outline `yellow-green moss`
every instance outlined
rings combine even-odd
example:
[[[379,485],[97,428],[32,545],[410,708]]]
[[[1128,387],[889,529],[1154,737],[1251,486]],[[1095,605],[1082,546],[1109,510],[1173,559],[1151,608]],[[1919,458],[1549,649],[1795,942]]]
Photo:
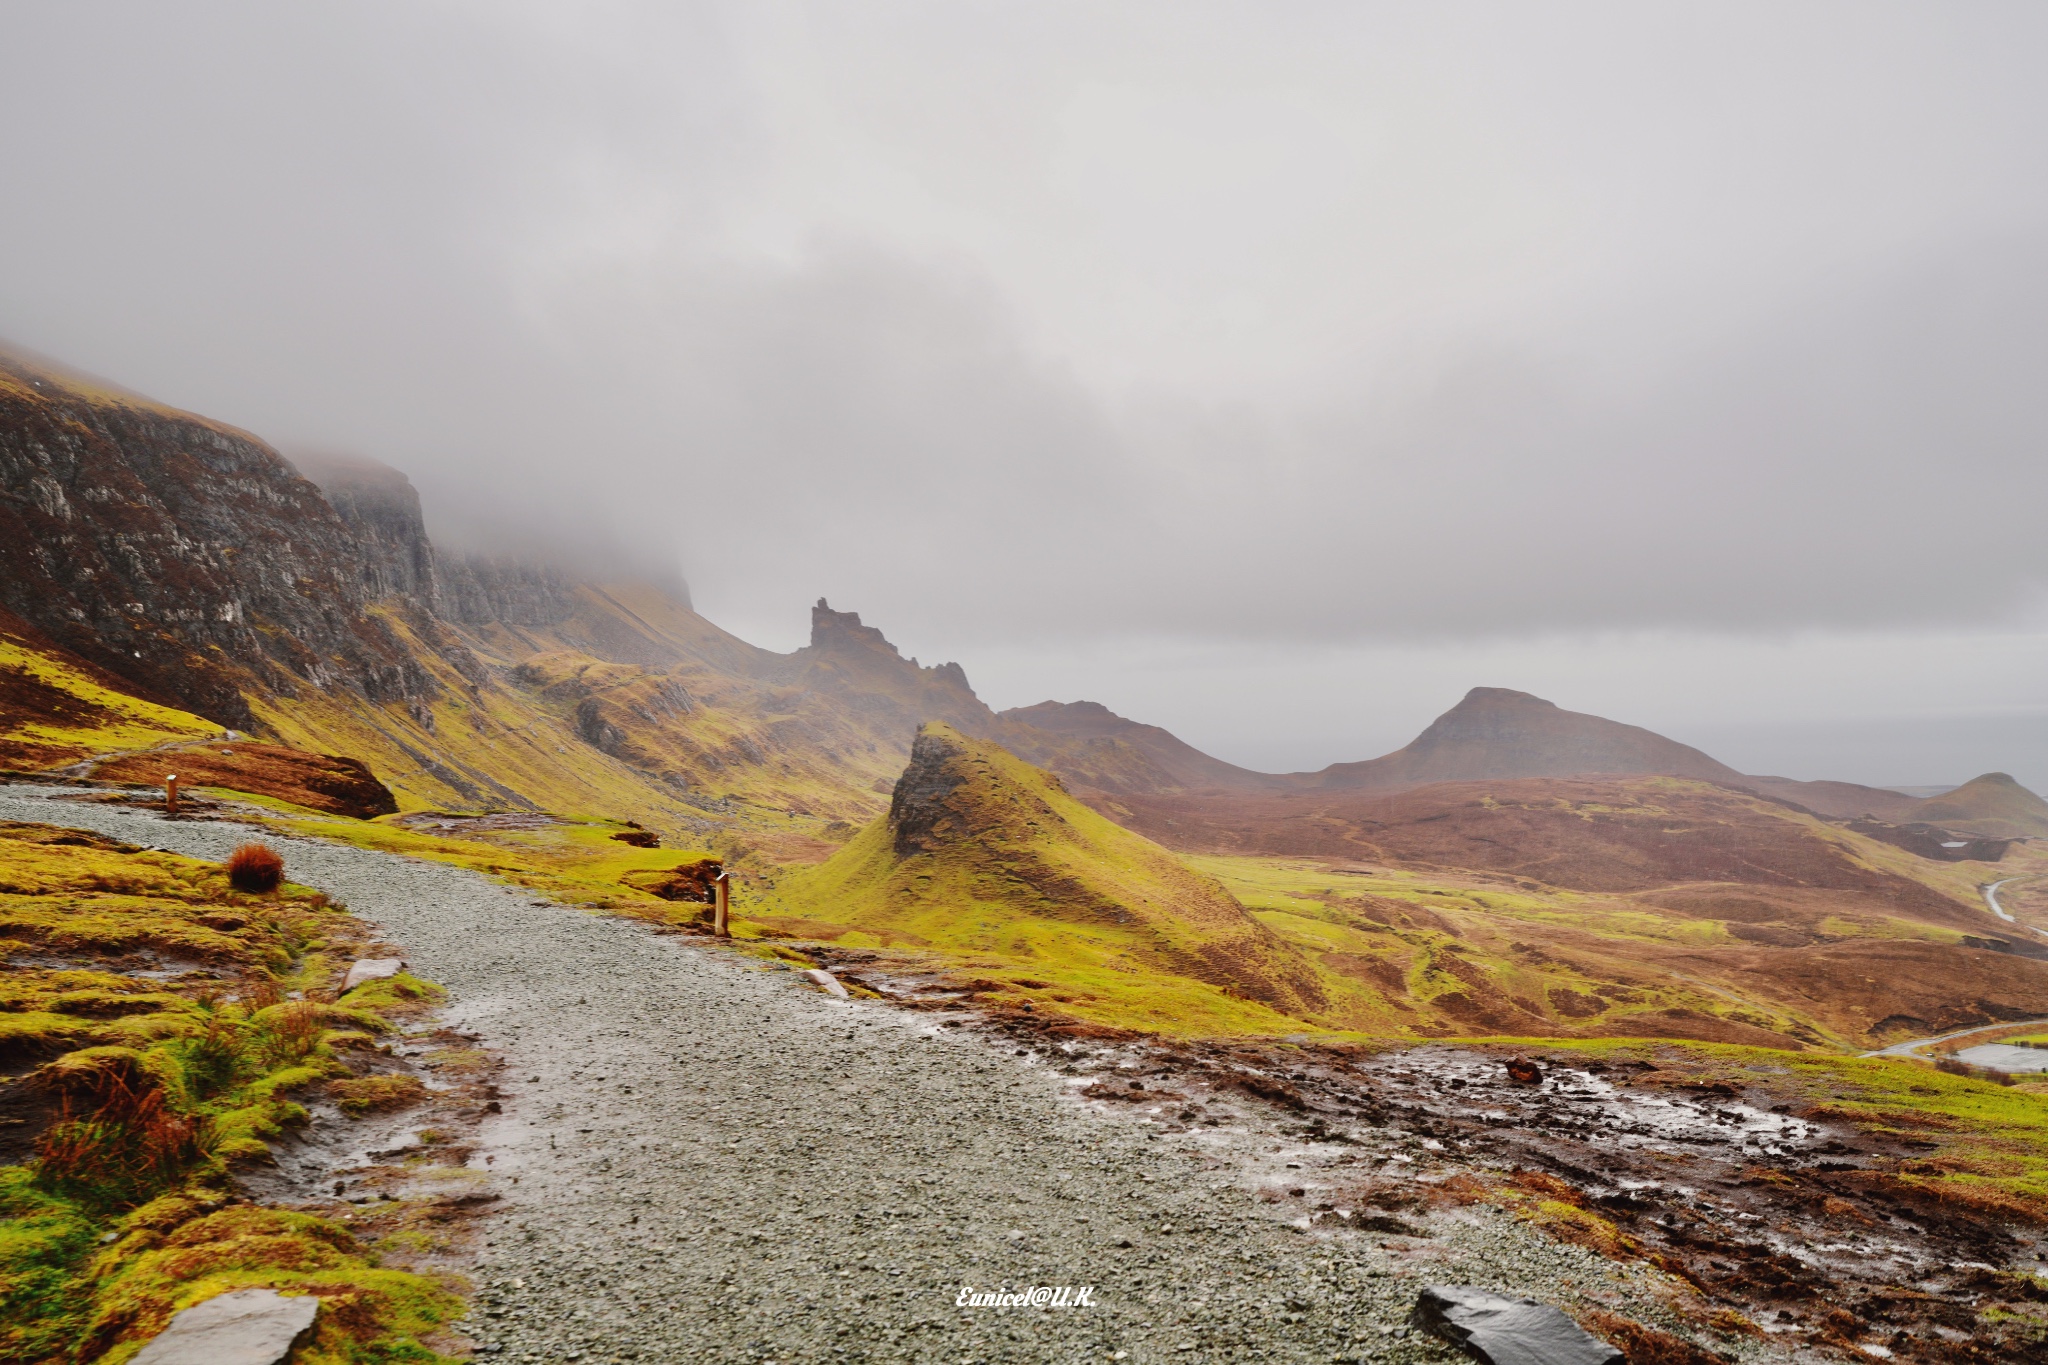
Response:
[[[138,850],[96,836],[32,825],[0,825],[0,933],[20,951],[62,954],[62,965],[37,966],[33,957],[0,974],[0,1048],[46,1060],[31,1081],[69,1096],[73,1114],[46,1134],[36,1163],[0,1169],[0,1359],[119,1365],[181,1308],[234,1288],[262,1286],[320,1295],[323,1309],[311,1339],[294,1356],[304,1365],[440,1361],[417,1340],[460,1308],[449,1288],[424,1277],[380,1268],[342,1227],[310,1216],[254,1207],[221,1208],[220,1183],[230,1162],[264,1155],[268,1142],[307,1115],[291,1094],[349,1071],[337,1050],[390,1030],[393,1016],[429,1008],[443,992],[407,974],[354,991],[342,1004],[284,997],[332,980],[322,950],[361,946],[362,928],[316,893],[288,885],[271,897],[238,896],[215,865]],[[127,976],[106,968],[137,949],[204,964],[203,970],[167,981]]]

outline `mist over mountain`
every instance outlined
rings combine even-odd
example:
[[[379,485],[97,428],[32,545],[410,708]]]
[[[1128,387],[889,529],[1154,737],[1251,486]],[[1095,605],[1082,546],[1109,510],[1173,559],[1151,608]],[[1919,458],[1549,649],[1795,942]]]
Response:
[[[574,577],[688,580],[692,600],[744,636],[787,651],[803,643],[802,600],[857,602],[914,651],[976,652],[999,705],[1086,694],[1138,715],[1156,652],[1205,661],[1174,684],[1210,721],[1173,727],[1250,768],[1311,763],[1233,712],[1232,655],[1287,656],[1260,685],[1293,685],[1284,712],[1333,733],[1390,653],[1456,672],[1617,714],[1618,704],[1559,685],[1591,637],[1646,687],[1681,670],[1711,685],[1658,723],[1739,726],[1762,748],[1781,719],[2000,716],[2037,719],[2044,562],[2023,510],[2040,503],[2041,223],[2038,15],[1817,6],[1790,17],[1735,5],[1704,19],[1569,5],[1541,18],[1499,5],[1478,25],[1313,6],[1282,32],[1219,6],[1186,23],[1078,13],[1040,24],[997,10],[936,30],[896,11],[866,27],[814,12],[786,23],[741,6],[616,5],[566,18],[419,6],[399,21],[200,3],[110,26],[39,8],[0,57],[0,102],[39,136],[0,151],[10,182],[42,186],[1,225],[0,307],[9,335],[300,451],[358,451],[408,471],[442,551],[546,559]],[[2014,760],[1972,753],[1886,781],[1955,781]],[[1778,684],[1789,675],[1838,694],[1794,711]],[[1862,750],[1843,737],[1810,774],[1839,771]]]

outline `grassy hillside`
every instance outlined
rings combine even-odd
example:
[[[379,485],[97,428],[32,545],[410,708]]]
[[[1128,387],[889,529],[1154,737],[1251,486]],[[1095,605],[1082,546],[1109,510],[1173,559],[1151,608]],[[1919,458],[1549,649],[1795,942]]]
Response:
[[[2048,837],[2048,803],[2005,773],[1986,773],[1949,792],[1914,803],[1902,819],[1998,838]]]
[[[141,749],[222,733],[222,726],[194,714],[129,695],[100,671],[56,649],[38,645],[23,636],[0,632],[0,766],[27,771],[41,770],[107,752]]]
[[[921,730],[887,815],[873,822],[827,863],[783,878],[762,914],[763,923],[826,931],[841,943],[918,948],[960,959],[1028,969],[1031,986],[1076,1013],[1180,1031],[1286,1031],[1331,1003],[1307,963],[1212,880],[1193,872],[1156,845],[1115,825],[1069,796],[1056,779],[996,747],[935,723]]]
[[[376,1224],[339,1201],[319,1214],[252,1203],[231,1182],[236,1163],[267,1161],[268,1145],[311,1119],[300,1099],[379,1083],[374,1037],[421,1010],[437,989],[404,974],[335,998],[342,966],[372,942],[367,928],[316,892],[286,884],[271,892],[237,891],[221,867],[68,829],[0,823],[0,935],[12,960],[0,980],[0,1057],[8,1074],[0,1102],[0,1357],[10,1361],[125,1361],[182,1307],[231,1289],[259,1286],[322,1296],[329,1309],[292,1357],[308,1365],[444,1360],[420,1342],[462,1309],[447,1281],[397,1268],[393,1245],[374,1248]]]

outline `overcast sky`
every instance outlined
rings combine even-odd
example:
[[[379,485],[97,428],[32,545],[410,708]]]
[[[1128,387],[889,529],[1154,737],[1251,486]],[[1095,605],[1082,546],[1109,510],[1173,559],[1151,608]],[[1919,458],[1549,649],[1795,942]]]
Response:
[[[1952,782],[1996,766],[2048,787],[2048,82],[2048,10],[2035,3],[1506,4],[784,3],[12,4],[0,53],[0,336],[262,434],[284,449],[356,451],[408,470],[444,540],[588,548],[683,570],[704,613],[757,643],[792,648],[822,593],[929,661],[955,657],[995,705],[1090,696],[1254,767],[1310,767],[1394,748],[1472,684],[1520,687],[1705,744],[1737,766],[1881,782]]]

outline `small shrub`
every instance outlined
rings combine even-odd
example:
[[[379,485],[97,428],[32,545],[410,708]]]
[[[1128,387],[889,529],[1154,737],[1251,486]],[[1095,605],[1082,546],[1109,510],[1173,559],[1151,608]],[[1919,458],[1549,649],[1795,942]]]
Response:
[[[282,880],[284,862],[281,856],[267,846],[259,843],[247,843],[233,849],[225,865],[230,883],[236,890],[252,894],[265,894],[276,891]]]
[[[239,1000],[250,1014],[281,1004],[286,999],[283,985],[268,976],[258,976],[242,987]]]
[[[177,1079],[182,1083],[186,1102],[197,1105],[224,1093],[257,1070],[257,1059],[251,1055],[249,1029],[239,1013],[212,1001],[198,1001],[195,1012],[204,1024],[196,1033],[166,1042],[165,1051],[174,1061]]]

